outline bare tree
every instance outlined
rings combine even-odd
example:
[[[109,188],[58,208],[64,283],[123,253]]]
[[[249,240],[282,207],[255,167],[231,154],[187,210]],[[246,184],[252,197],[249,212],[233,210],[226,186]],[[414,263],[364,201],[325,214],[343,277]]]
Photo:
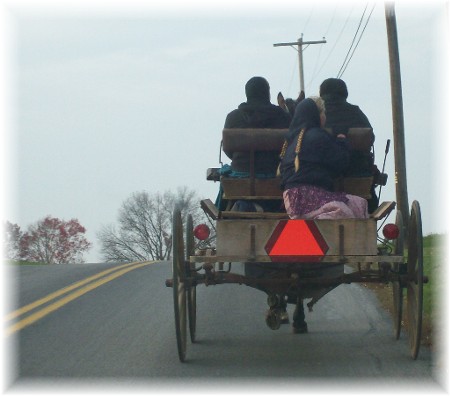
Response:
[[[3,254],[5,259],[20,260],[20,244],[23,234],[19,226],[8,221],[4,222],[3,247]]]
[[[196,192],[185,187],[181,187],[175,193],[168,191],[162,194],[156,193],[152,195],[145,191],[133,193],[129,198],[125,200],[119,210],[118,227],[110,225],[103,227],[99,233],[98,237],[102,246],[101,251],[105,261],[133,261],[156,260],[170,260],[172,245],[171,231],[173,210],[177,206],[181,208],[184,221],[189,214],[193,215],[194,223],[204,221],[204,215],[200,208]]]

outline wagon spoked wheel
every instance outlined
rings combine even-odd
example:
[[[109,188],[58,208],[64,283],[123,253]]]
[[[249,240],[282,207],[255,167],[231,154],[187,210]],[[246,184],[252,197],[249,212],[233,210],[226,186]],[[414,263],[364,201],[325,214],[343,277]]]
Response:
[[[396,339],[398,340],[400,336],[402,319],[403,313],[403,288],[399,280],[397,280],[392,282],[393,292],[393,305],[394,327],[394,334]],[[397,210],[396,217],[396,224],[399,230],[399,237],[395,240],[394,251],[395,256],[404,256],[404,239],[403,218],[401,212]],[[393,268],[395,273],[399,274],[400,268],[400,263],[394,263]]]
[[[196,324],[196,284],[192,281],[195,273],[195,263],[190,263],[189,258],[195,254],[194,236],[193,229],[193,220],[190,214],[187,219],[186,226],[186,266],[188,275],[191,280],[186,286],[187,296],[187,301],[189,324],[190,338],[193,343],[195,342]]]
[[[407,290],[407,308],[408,330],[410,348],[413,359],[417,359],[421,341],[423,302],[423,249],[422,228],[420,207],[418,202],[414,201],[412,205],[409,224],[408,253],[407,269],[408,273]]]
[[[183,235],[181,213],[179,209],[175,209],[173,214],[172,231],[172,262],[173,284],[173,293],[175,320],[176,335],[179,358],[181,362],[185,362],[186,352],[187,327],[186,325],[186,302],[185,273],[185,263],[184,256]]]

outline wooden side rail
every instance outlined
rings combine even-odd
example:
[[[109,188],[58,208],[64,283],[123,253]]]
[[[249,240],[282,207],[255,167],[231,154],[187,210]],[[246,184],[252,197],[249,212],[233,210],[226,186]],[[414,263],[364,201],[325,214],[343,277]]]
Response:
[[[396,207],[396,203],[393,201],[385,201],[369,216],[377,221],[382,219],[385,217]]]
[[[281,220],[290,219],[287,213],[262,212],[247,212],[229,211],[221,212],[221,219],[259,219]]]
[[[210,199],[205,199],[200,202],[201,207],[209,217],[210,216],[213,220],[224,219],[286,219],[290,217],[285,213],[259,212],[248,212],[226,211],[219,211]]]
[[[256,212],[238,212],[224,211],[226,212],[219,211],[210,199],[203,199],[200,203],[203,210],[214,220],[222,218],[232,219],[243,218],[266,219],[289,219],[288,215],[284,213]],[[396,207],[396,203],[393,201],[387,201],[382,203],[370,217],[377,221],[382,219],[388,215]]]
[[[203,199],[205,200],[201,200],[200,204],[205,213],[209,215],[213,220],[217,220],[221,217],[221,213],[213,203],[210,199]]]

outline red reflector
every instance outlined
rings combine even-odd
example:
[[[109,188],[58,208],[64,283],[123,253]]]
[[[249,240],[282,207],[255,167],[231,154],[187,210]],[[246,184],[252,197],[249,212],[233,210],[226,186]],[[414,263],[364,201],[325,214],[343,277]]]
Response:
[[[209,237],[210,233],[210,231],[209,227],[205,224],[198,224],[194,229],[194,235],[197,239],[201,240],[205,240]]]
[[[399,235],[399,229],[396,224],[390,223],[388,224],[386,224],[383,228],[383,234],[386,239],[390,240],[397,239]]]

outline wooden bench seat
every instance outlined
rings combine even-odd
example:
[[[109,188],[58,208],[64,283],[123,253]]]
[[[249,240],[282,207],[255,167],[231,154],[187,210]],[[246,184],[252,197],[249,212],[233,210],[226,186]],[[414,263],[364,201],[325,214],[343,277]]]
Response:
[[[245,199],[248,200],[265,200],[282,199],[282,192],[279,178],[259,178],[255,177],[255,152],[280,152],[284,142],[288,129],[256,129],[252,128],[244,129],[230,129],[224,128],[222,134],[222,146],[225,153],[230,156],[234,152],[248,152],[250,157],[249,178],[235,178],[223,176],[220,179],[224,193],[223,198],[229,200]],[[276,169],[272,169],[275,175]]]
[[[347,137],[351,150],[362,151],[370,151],[375,141],[375,137],[372,128],[349,128],[348,132]]]
[[[282,192],[280,184],[280,178],[260,179],[256,179],[252,182],[251,178],[238,178],[222,177],[221,181],[224,193],[224,199],[282,199]]]
[[[234,128],[236,129],[224,128],[222,134],[222,142],[224,152],[229,152],[238,151],[242,152],[261,151],[281,151],[288,129],[251,128]],[[372,128],[349,128],[347,138],[351,150],[364,151],[369,151],[374,143],[375,137]]]
[[[345,192],[349,194],[355,195],[366,199],[370,199],[372,197],[371,193],[371,189],[373,181],[373,177],[344,177],[342,178],[335,179],[334,184],[334,190],[336,191]]]
[[[281,151],[288,129],[242,128],[229,129],[225,128],[222,133],[222,145],[224,153],[235,152],[250,152]]]
[[[224,152],[230,155],[234,152],[248,152],[250,156],[249,178],[234,178],[220,175],[220,168],[208,168],[207,173],[207,180],[220,181],[224,192],[223,198],[227,200],[265,200],[282,199],[281,182],[280,178],[259,179],[255,177],[254,161],[256,152],[275,151],[281,151],[288,129],[272,129],[268,128],[260,129],[250,128],[246,129],[242,128],[231,129],[225,128],[222,132],[222,147]],[[371,188],[373,181],[373,177],[346,177],[335,180],[335,190],[359,196],[367,199],[371,198]],[[371,128],[350,128],[347,137],[351,149],[358,151],[370,151],[374,141],[374,135]]]

